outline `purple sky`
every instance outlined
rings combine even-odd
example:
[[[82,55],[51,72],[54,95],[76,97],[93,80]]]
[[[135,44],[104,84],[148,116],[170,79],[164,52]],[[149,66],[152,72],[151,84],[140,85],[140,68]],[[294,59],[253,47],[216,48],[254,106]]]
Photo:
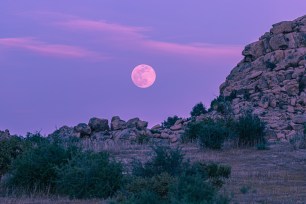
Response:
[[[42,1],[32,0],[0,0],[0,69],[1,73],[0,88],[0,130],[7,129],[16,134],[39,131],[49,133],[64,125],[73,126],[81,122],[87,122],[93,116],[111,119],[112,116],[117,115],[126,120],[136,116],[149,122],[149,126],[159,123],[169,116],[175,115],[187,117],[192,107],[200,101],[209,106],[211,100],[218,95],[218,87],[236,64],[242,59],[241,52],[245,45],[256,40],[275,23],[286,20],[291,20],[306,14],[306,0],[258,0],[254,1],[238,0],[233,1],[223,0],[206,1],[200,0],[166,0],[145,1],[141,0],[93,0],[89,1],[79,0],[46,0]],[[155,69],[157,76],[155,84],[147,89],[138,88],[132,82],[130,76],[132,69],[139,64],[149,64]]]

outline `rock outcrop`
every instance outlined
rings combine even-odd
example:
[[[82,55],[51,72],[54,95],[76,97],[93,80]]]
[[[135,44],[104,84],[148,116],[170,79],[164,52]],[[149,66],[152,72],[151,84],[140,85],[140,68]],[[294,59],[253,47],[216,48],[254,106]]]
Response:
[[[275,136],[279,139],[289,139],[297,133],[303,130],[303,125],[306,121],[306,24],[306,15],[293,21],[286,21],[275,24],[270,31],[264,34],[258,41],[246,46],[242,53],[244,58],[231,72],[224,83],[220,87],[220,95],[225,97],[230,96],[231,107],[235,116],[238,116],[247,110],[251,111],[267,123],[268,129],[271,135],[269,136]]]
[[[157,125],[150,129],[148,127],[148,122],[140,120],[139,118],[133,118],[127,121],[122,120],[119,116],[115,116],[111,118],[110,127],[107,119],[93,118],[89,120],[88,124],[84,123],[79,124],[74,127],[63,126],[49,136],[56,135],[62,137],[70,137],[87,138],[98,141],[108,144],[125,143],[143,143],[168,145],[177,143],[179,140],[181,135],[184,131],[183,129],[185,128],[188,121],[186,120],[178,120],[172,127],[168,128],[162,127],[161,125]]]

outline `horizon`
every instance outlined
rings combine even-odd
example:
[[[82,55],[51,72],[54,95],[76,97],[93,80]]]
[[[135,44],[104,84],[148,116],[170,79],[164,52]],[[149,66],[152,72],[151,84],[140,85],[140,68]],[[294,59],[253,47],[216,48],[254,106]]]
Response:
[[[13,134],[24,135],[28,132],[40,131],[44,134],[48,134],[65,125],[74,126],[95,117],[111,120],[112,116],[120,116],[124,121],[136,117],[149,122],[150,127],[159,124],[169,116],[189,117],[189,113],[194,105],[202,101],[208,109],[210,103],[219,93],[219,85],[224,82],[226,77],[239,61],[243,59],[241,52],[246,45],[255,41],[272,27],[272,24],[288,20],[293,20],[305,14],[306,1],[299,0],[294,4],[284,0],[248,2],[238,0],[233,3],[222,0],[208,3],[199,1],[193,3],[170,1],[143,2],[130,0],[123,2],[104,1],[103,3],[97,0],[86,3],[79,1],[66,1],[59,4],[55,1],[41,2],[30,1],[15,3],[4,0],[0,9],[0,68],[2,75],[0,82],[0,130],[8,129]],[[156,81],[151,87],[144,89],[136,87],[131,80],[131,72],[139,64],[147,64],[153,67],[156,72]]]

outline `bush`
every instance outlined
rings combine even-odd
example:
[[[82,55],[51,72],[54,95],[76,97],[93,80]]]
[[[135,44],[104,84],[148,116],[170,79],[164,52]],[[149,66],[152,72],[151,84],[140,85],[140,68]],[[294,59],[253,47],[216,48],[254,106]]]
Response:
[[[228,97],[219,96],[212,101],[210,107],[209,111],[215,110],[216,111],[222,114],[226,114],[227,115],[231,113],[232,112],[231,107],[231,97],[235,97],[232,94]],[[231,92],[234,93],[236,92]]]
[[[155,175],[158,175],[164,172],[165,172],[173,176],[178,174],[182,171],[183,167],[183,155],[180,150],[181,149],[172,149],[169,147],[157,146],[159,147],[153,147],[154,155],[149,161],[144,164],[138,161],[134,161],[133,165],[133,169],[132,171],[135,176],[147,177],[151,177]]]
[[[207,111],[204,105],[202,104],[204,103],[199,103],[195,105],[192,110],[190,114],[191,114],[192,117],[195,117],[200,115],[203,114],[207,113]]]
[[[144,195],[153,193],[157,199],[158,200],[164,200],[168,199],[170,186],[175,180],[175,178],[167,173],[161,173],[150,178],[140,177],[132,177],[129,181],[125,187],[125,188],[128,193],[128,197],[132,198],[132,200],[137,200],[141,199],[142,200]]]
[[[216,189],[208,182],[202,179],[200,175],[184,175],[180,176],[175,184],[173,184],[171,191],[171,197],[172,203],[186,203],[190,204],[213,203],[213,201],[217,193]]]
[[[11,163],[10,171],[11,177],[8,182],[8,186],[16,188],[20,188],[27,192],[31,192],[35,190],[45,192],[54,192],[55,190],[57,175],[56,169],[66,163],[71,156],[69,151],[56,144],[44,144],[31,149],[30,149],[23,154]]]
[[[107,198],[113,195],[120,188],[122,181],[122,168],[121,164],[114,161],[111,161],[108,154],[103,152],[98,153],[88,152],[82,152],[75,156],[65,165],[57,170],[58,175],[57,180],[57,188],[59,193],[64,195],[68,195],[72,198]]]
[[[236,123],[234,127],[238,137],[238,145],[241,146],[254,146],[261,143],[265,143],[265,137],[264,139],[265,131],[265,125],[260,119],[258,116],[255,116],[249,113],[246,113],[246,114],[240,117]]]
[[[216,121],[210,120],[212,119],[207,119],[207,120],[199,122],[190,122],[187,127],[184,134],[183,133],[182,140],[184,142],[192,142],[198,140],[201,147],[205,147],[213,149],[221,149],[224,142],[230,135],[231,134],[231,130],[227,127],[228,123],[225,121],[220,120]]]
[[[167,128],[169,128],[174,125],[176,121],[181,119],[183,119],[179,117],[175,115],[176,116],[170,117],[168,117],[167,120],[166,119],[163,123],[162,121],[162,127]]]
[[[198,162],[192,164],[189,162],[182,162],[184,158],[178,149],[175,150],[163,147],[158,147],[153,151],[157,152],[150,160],[139,168],[139,163],[137,164],[136,173],[134,168],[133,174],[127,181],[121,192],[124,196],[121,200],[122,203],[178,203],[204,203],[229,203],[229,200],[225,197],[220,196],[218,192],[223,185],[224,179],[229,178],[231,171],[231,167],[219,165],[213,163],[209,164]],[[175,158],[181,158],[177,164],[174,164],[176,170],[171,169]],[[168,156],[170,155],[178,155],[176,156]]]
[[[13,136],[7,139],[1,140],[0,143],[0,177],[6,173],[8,171],[9,167],[14,159],[15,159],[23,152],[25,148],[25,144],[22,138]]]
[[[210,124],[204,124],[202,125],[200,130],[199,131],[199,136],[198,134],[200,146],[203,148],[208,147],[206,148],[215,149],[221,149],[225,140],[228,136],[229,134],[229,130],[221,124],[217,122],[214,122]]]
[[[193,142],[197,140],[201,131],[201,129],[204,123],[209,122],[211,121],[200,121],[202,122],[196,121],[192,121],[190,122],[189,122],[185,131],[183,135],[182,136],[182,142]]]

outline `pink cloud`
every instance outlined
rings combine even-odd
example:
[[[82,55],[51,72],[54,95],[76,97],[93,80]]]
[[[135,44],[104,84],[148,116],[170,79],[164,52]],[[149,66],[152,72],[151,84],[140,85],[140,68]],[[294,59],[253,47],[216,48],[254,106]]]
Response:
[[[144,36],[142,32],[150,30],[148,28],[140,27],[126,26],[118,24],[110,23],[109,23],[105,21],[96,21],[80,19],[75,19],[73,20],[68,20],[64,22],[60,22],[55,24],[63,26],[67,28],[79,29],[91,31],[100,31],[121,35],[137,38],[143,38]]]
[[[170,42],[165,42],[151,39],[146,35],[144,33],[145,31],[149,31],[149,29],[145,27],[135,27],[112,23],[109,23],[105,21],[98,21],[78,19],[71,19],[64,21],[55,24],[61,26],[65,28],[82,30],[92,32],[101,32],[109,34],[108,39],[112,40],[111,45],[123,48],[127,47],[128,49],[139,50],[149,52],[156,52],[160,53],[177,55],[189,57],[203,58],[210,57],[237,57],[241,56],[242,46],[229,45],[199,44],[186,44]]]
[[[32,38],[0,38],[0,45],[13,48],[17,48],[26,50],[34,52],[43,55],[59,57],[66,58],[83,58],[87,59],[96,60],[107,59],[107,57],[101,55],[101,54],[94,52],[81,48],[73,46],[66,45],[60,44],[49,44],[44,42],[38,41]]]

